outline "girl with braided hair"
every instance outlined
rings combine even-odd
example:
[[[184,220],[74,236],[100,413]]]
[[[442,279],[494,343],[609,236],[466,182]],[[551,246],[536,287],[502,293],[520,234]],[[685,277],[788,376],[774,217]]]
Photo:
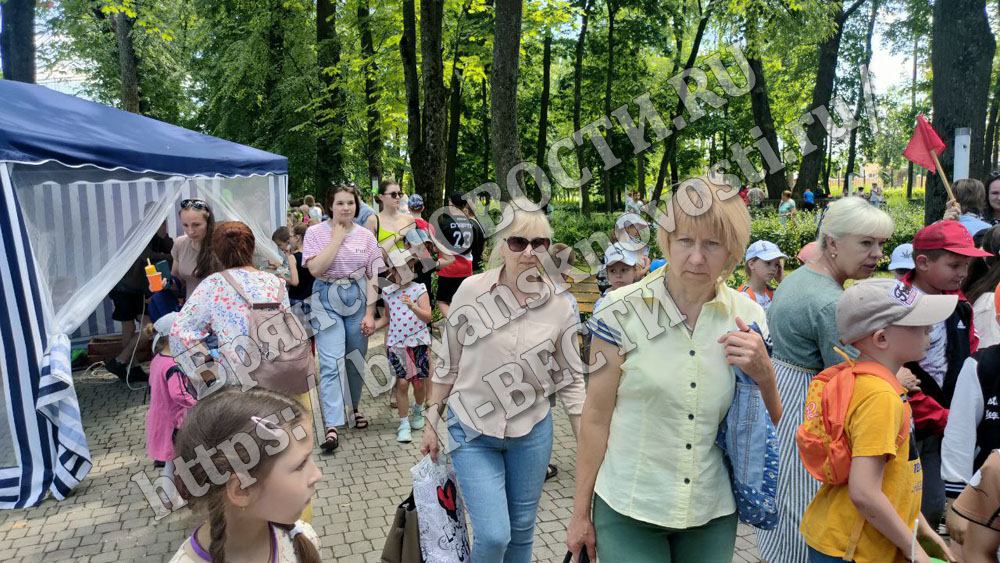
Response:
[[[312,527],[298,518],[311,500],[322,474],[312,459],[313,437],[311,420],[301,404],[287,395],[259,388],[241,391],[236,387],[226,387],[213,392],[190,411],[178,434],[175,446],[175,484],[182,498],[207,516],[205,522],[197,527],[172,558],[171,563],[231,562],[320,563],[318,538]]]

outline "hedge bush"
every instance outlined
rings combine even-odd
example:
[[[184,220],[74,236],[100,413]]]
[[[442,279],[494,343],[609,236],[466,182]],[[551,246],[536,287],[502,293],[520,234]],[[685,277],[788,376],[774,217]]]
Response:
[[[816,239],[818,224],[818,214],[806,211],[798,211],[791,221],[784,224],[780,222],[774,209],[753,210],[751,242],[763,239],[777,244],[782,251],[792,258],[787,265],[793,267],[800,265],[794,257],[804,245]],[[550,216],[550,222],[554,230],[554,241],[564,243],[572,246],[597,232],[610,233],[619,214],[593,213],[589,218],[575,210],[558,206]],[[888,207],[887,211],[895,223],[894,232],[885,245],[885,256],[880,264],[881,269],[889,263],[889,255],[896,246],[911,241],[916,232],[923,227],[923,208],[920,204],[908,203]],[[651,256],[660,256],[655,240],[651,232]],[[583,263],[579,258],[578,263]]]

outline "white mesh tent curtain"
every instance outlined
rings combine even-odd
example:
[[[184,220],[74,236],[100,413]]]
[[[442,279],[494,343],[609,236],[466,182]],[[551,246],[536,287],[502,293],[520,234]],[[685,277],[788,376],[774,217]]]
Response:
[[[92,468],[71,370],[69,335],[91,320],[111,290],[140,255],[163,221],[176,221],[179,200],[192,195],[208,200],[219,220],[240,220],[251,226],[263,257],[281,259],[269,236],[275,227],[284,224],[287,195],[287,159],[53,92],[41,87],[0,80],[0,249],[0,451],[0,509],[37,505],[50,492],[55,499],[64,499]]]

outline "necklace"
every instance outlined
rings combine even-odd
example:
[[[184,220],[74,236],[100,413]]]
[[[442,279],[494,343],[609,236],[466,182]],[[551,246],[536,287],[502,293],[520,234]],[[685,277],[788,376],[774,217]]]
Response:
[[[688,321],[687,315],[680,311],[676,301],[673,297],[670,291],[667,276],[664,274],[663,279],[664,288],[680,318],[682,319],[682,323],[689,334],[689,336],[693,336],[694,328]]]

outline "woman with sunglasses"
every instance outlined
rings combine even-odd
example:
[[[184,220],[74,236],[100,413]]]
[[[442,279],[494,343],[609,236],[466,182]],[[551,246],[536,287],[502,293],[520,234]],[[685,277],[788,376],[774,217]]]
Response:
[[[320,360],[320,396],[327,436],[321,446],[324,452],[331,452],[339,446],[337,427],[344,425],[345,419],[342,375],[346,375],[355,425],[360,430],[370,424],[358,410],[363,386],[363,365],[359,367],[354,361],[358,352],[363,359],[367,352],[368,338],[373,332],[377,273],[385,265],[374,235],[367,229],[352,222],[357,217],[360,201],[357,191],[350,185],[342,183],[330,187],[324,202],[328,220],[308,228],[303,239],[302,261],[315,278],[312,294],[318,294],[323,311],[313,306],[312,312],[320,327],[315,336],[316,349]],[[339,364],[345,359],[346,374],[339,373]]]
[[[173,279],[183,281],[185,299],[189,298],[202,280],[219,270],[218,263],[212,247],[212,243],[215,226],[215,216],[207,202],[200,199],[186,199],[180,202],[179,218],[185,234],[177,238],[171,251],[173,261],[171,272]]]
[[[378,186],[380,212],[377,215],[377,237],[379,245],[388,252],[394,249],[403,249],[403,235],[416,225],[412,215],[401,211],[401,199],[404,195],[400,186],[395,180],[385,179]]]
[[[437,425],[446,400],[457,421],[449,425],[453,462],[474,530],[471,560],[477,563],[529,563],[537,509],[552,448],[552,417],[548,395],[557,388],[575,434],[585,394],[581,362],[576,346],[579,323],[569,300],[556,293],[548,278],[540,274],[539,256],[548,251],[552,229],[542,211],[525,212],[528,201],[513,201],[515,212],[513,222],[497,235],[487,271],[467,278],[456,291],[443,333],[447,343],[433,375],[429,398],[428,427],[423,433],[421,452],[437,460],[439,446],[434,427],[443,431],[445,424]]]

